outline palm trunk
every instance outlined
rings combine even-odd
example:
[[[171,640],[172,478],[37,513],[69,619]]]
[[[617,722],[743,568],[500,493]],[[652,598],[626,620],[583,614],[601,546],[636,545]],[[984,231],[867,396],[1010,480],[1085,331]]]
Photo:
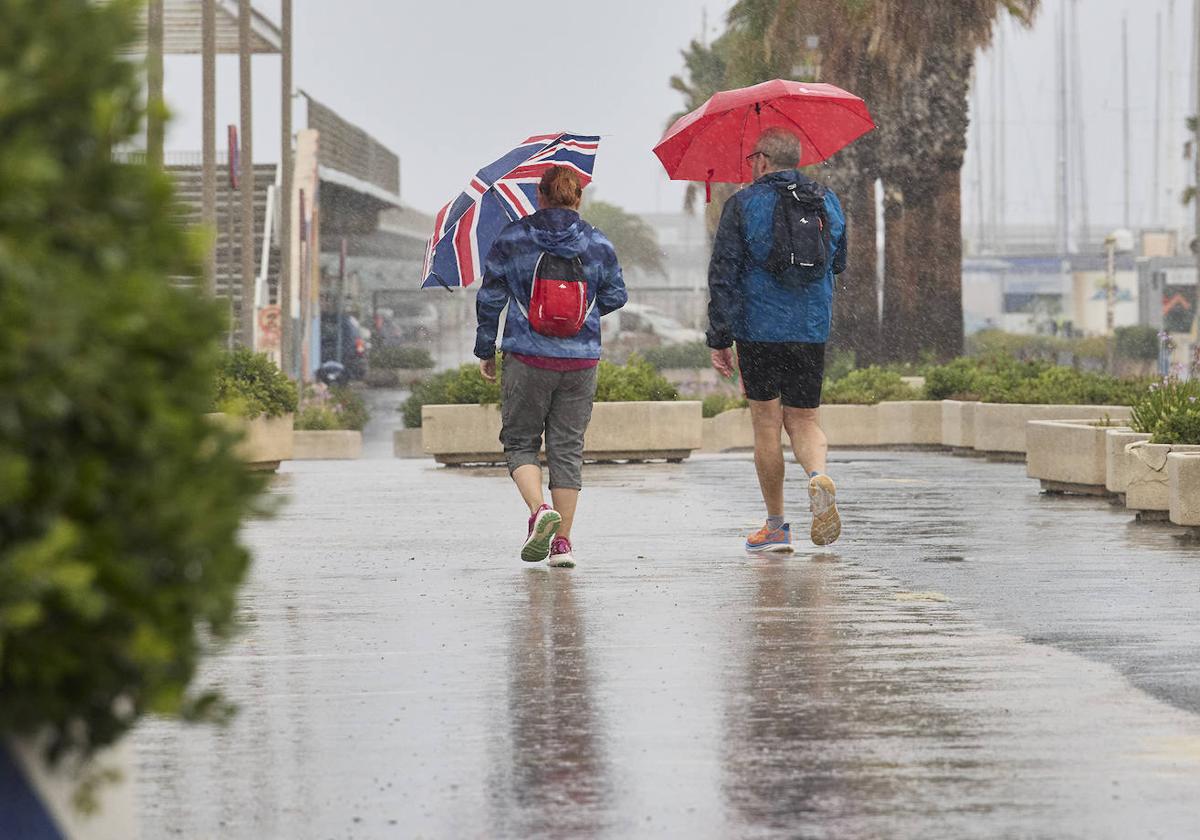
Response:
[[[934,270],[929,274],[927,287],[923,292],[924,304],[928,325],[928,347],[940,362],[962,355],[964,342],[962,272],[961,168],[939,173],[936,179],[928,244]]]
[[[914,201],[897,192],[890,192],[885,202],[885,261],[881,348],[884,362],[917,362],[925,345],[925,314],[921,305],[921,292],[924,254],[917,234],[921,233],[919,219],[928,217],[928,200]]]
[[[831,345],[837,349],[853,353],[857,365],[862,366],[877,362],[880,352],[876,235],[875,179],[871,176],[861,173],[840,196],[848,221],[848,268],[836,281],[833,327]]]

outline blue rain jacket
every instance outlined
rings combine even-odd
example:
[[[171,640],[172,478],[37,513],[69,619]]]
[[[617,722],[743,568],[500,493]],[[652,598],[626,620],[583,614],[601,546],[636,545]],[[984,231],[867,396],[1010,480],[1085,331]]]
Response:
[[[778,283],[764,267],[771,251],[777,185],[809,180],[797,170],[768,173],[727,200],[714,242],[709,271],[710,292],[708,345],[716,350],[730,347],[736,341],[826,343],[830,332],[835,274],[842,273],[846,264],[846,220],[839,200],[832,190],[826,190],[825,206],[830,230],[830,261],[823,280],[795,288]]]
[[[508,306],[502,351],[524,355],[555,358],[598,359],[601,353],[600,317],[624,307],[628,299],[621,270],[613,246],[601,232],[582,220],[576,211],[549,207],[512,223],[499,234],[485,260],[482,283],[476,299],[477,325],[475,356],[488,359],[494,355],[500,315]],[[594,303],[580,333],[572,338],[547,337],[532,331],[521,307],[529,308],[536,264],[543,251],[568,259],[580,258],[588,285],[588,304]],[[522,306],[509,306],[514,298]]]

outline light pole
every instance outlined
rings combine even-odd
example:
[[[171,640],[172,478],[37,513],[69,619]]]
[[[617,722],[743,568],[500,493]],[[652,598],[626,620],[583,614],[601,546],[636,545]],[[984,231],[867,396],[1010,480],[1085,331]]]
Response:
[[[216,41],[215,0],[203,0],[202,7],[202,173],[202,223],[214,236],[212,247],[207,250],[204,259],[204,272],[206,288],[210,295],[217,296],[216,258],[218,233],[216,199]]]
[[[252,127],[252,84],[251,73],[252,35],[251,26],[253,10],[250,0],[239,0],[239,68],[241,140],[239,187],[241,191],[241,311],[240,324],[243,345],[255,350],[255,271],[254,248],[255,244],[254,203],[255,196]]]
[[[164,38],[163,0],[150,0],[147,9],[147,138],[147,161],[156,168],[162,169],[163,161],[164,139],[164,106],[163,102],[164,68],[163,62]]]
[[[291,223],[293,178],[292,139],[292,0],[281,0],[281,147],[280,152],[281,186],[279,238],[281,258],[280,262],[279,299],[281,318],[281,363],[283,371],[289,376],[293,376],[295,371],[294,349],[293,345],[291,256],[292,240]]]

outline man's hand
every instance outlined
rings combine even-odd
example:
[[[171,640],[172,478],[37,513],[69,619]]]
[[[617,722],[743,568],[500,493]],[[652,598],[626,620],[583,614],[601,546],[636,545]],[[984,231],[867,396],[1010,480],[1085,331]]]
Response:
[[[734,357],[732,348],[726,348],[724,349],[711,351],[711,359],[713,368],[723,377],[730,378],[734,377]]]
[[[480,359],[479,364],[480,373],[485,380],[489,382],[495,382],[497,378],[496,373],[496,361],[494,356],[486,359]]]

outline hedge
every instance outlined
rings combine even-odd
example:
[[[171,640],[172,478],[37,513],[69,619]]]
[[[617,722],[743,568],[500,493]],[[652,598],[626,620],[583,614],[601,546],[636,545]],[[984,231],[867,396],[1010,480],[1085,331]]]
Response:
[[[357,391],[349,387],[326,388],[321,385],[308,388],[295,419],[295,430],[306,431],[349,430],[362,431],[371,417],[364,399]]]
[[[216,392],[214,403],[216,410],[252,419],[263,415],[273,418],[296,412],[298,403],[296,385],[265,355],[242,348],[223,356],[216,380]]]
[[[476,364],[466,364],[455,370],[443,372],[418,383],[401,409],[406,428],[419,428],[421,424],[421,410],[424,405],[455,404],[496,404],[500,402],[503,365],[498,358],[496,383],[490,383],[483,379]],[[634,354],[623,367],[601,360],[597,373],[596,402],[643,401],[673,401],[679,399],[678,391],[647,362]]]

